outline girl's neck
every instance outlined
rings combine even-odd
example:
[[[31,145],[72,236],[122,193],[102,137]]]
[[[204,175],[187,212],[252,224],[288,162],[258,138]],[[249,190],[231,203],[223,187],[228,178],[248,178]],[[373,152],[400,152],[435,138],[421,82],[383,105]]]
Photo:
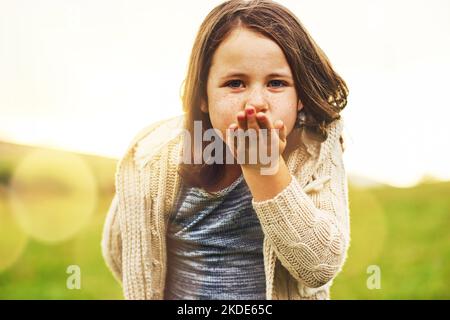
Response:
[[[222,179],[217,183],[213,186],[206,188],[205,190],[209,192],[216,192],[221,190],[229,186],[234,182],[241,176],[242,172],[241,166],[237,164],[228,164],[226,165],[225,166],[225,171]]]

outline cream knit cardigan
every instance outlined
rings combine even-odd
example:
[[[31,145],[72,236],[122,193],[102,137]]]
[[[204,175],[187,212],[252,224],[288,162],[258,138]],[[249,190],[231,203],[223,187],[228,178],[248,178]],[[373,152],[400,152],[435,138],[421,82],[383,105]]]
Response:
[[[347,180],[343,162],[341,145],[339,141],[343,126],[342,120],[336,120],[328,127],[328,139],[321,144],[302,135],[303,146],[292,152],[286,162],[293,179],[287,187],[272,199],[252,203],[261,224],[264,235],[263,250],[266,279],[266,299],[330,299],[329,290],[333,280],[340,271],[346,259],[350,238]],[[125,299],[163,299],[166,274],[166,233],[169,215],[175,205],[180,189],[180,178],[177,171],[182,154],[183,138],[183,116],[159,122],[143,130],[132,142],[125,155],[118,163],[116,173],[116,192],[107,215],[103,231],[102,252],[107,265],[122,286]]]

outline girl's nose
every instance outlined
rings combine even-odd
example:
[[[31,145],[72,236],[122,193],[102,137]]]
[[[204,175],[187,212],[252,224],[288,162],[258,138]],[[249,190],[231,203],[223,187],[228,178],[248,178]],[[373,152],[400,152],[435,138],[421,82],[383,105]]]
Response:
[[[268,103],[266,98],[264,94],[261,90],[255,89],[249,94],[245,107],[250,106],[255,108],[257,113],[258,112],[263,112],[268,110]]]

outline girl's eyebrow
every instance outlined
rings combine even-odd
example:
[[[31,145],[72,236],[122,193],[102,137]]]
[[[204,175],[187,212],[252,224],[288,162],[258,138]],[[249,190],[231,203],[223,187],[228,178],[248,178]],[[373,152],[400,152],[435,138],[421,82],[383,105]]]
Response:
[[[234,72],[230,73],[225,75],[226,76],[221,77],[222,81],[224,79],[235,77],[239,77],[246,78],[250,77],[247,74],[239,72]],[[292,78],[289,74],[281,72],[277,72],[275,73],[271,73],[266,76],[266,78],[270,78],[277,77],[290,79]]]

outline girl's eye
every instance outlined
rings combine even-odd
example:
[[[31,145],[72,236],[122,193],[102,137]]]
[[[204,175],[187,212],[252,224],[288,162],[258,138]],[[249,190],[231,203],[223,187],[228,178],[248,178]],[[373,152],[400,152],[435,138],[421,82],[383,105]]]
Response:
[[[228,82],[227,85],[228,86],[232,88],[239,88],[241,83],[243,82],[240,80],[232,80]]]
[[[284,86],[285,84],[285,82],[281,80],[271,80],[270,83],[274,84],[275,82],[275,87]]]

